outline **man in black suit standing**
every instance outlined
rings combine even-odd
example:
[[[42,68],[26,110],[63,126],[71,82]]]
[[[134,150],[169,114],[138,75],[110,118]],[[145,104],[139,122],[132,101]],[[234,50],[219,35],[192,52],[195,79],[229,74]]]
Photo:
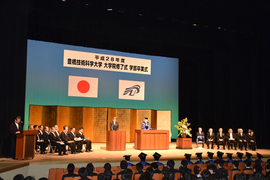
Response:
[[[110,122],[110,127],[111,131],[118,131],[119,127],[119,125],[117,121],[117,119],[118,118],[114,117],[112,122]]]
[[[223,129],[221,128],[219,128],[219,131],[216,135],[217,143],[216,141],[217,145],[217,148],[220,149],[219,146],[222,145],[223,145],[223,149],[225,150],[225,143],[226,145],[225,138],[225,133],[223,133]]]
[[[211,148],[212,150],[214,146],[215,134],[214,132],[213,134],[213,129],[211,128],[210,127],[206,137],[207,148],[209,149],[209,144],[211,144]]]
[[[68,135],[71,140],[75,142],[77,148],[76,149],[78,153],[82,153],[82,139],[77,138],[75,132],[75,127],[73,127],[70,129],[70,133]]]
[[[51,133],[49,134],[49,138],[52,146],[56,146],[58,150],[60,156],[61,154],[62,156],[62,152],[63,150],[63,155],[67,155],[66,150],[65,144],[62,142],[61,141],[60,137],[56,135],[55,127],[52,127],[51,129]]]
[[[76,154],[75,145],[74,141],[71,140],[68,135],[68,127],[66,124],[63,128],[63,131],[62,131],[60,136],[63,142],[71,148],[71,154]]]
[[[234,134],[232,129],[229,129],[227,135],[226,136],[228,149],[229,151],[231,147],[231,150],[234,145],[235,151],[237,149],[236,144],[236,135]]]
[[[83,127],[81,127],[80,126],[79,131],[76,135],[76,137],[81,138],[83,140],[83,144],[86,144],[86,152],[90,152],[92,148],[91,147],[91,141],[87,139],[86,138],[83,134]]]
[[[9,130],[10,134],[11,142],[11,156],[14,160],[15,157],[16,145],[16,134],[22,133],[23,132],[23,128],[21,122],[20,124],[21,120],[21,117],[19,116],[17,116],[14,122],[10,124]]]

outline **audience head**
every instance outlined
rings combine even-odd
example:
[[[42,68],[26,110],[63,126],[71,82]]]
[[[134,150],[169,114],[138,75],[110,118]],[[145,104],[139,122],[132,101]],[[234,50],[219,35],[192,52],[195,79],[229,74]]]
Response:
[[[143,169],[143,164],[140,162],[136,164],[136,168],[138,172],[141,172]]]
[[[264,156],[262,154],[258,153],[257,154],[256,159],[261,160],[261,158]]]
[[[125,155],[123,156],[128,163],[130,160],[131,155]]]
[[[31,176],[27,176],[24,180],[35,180],[35,178]]]
[[[132,176],[132,174],[126,173],[125,173],[121,176],[121,180],[131,180]]]
[[[218,173],[219,171],[219,177],[223,179],[224,180],[228,179],[228,171],[227,170],[222,168],[223,169],[219,169]]]
[[[209,170],[206,169],[202,171],[202,176],[204,180],[208,180],[211,174],[209,171]]]
[[[258,164],[255,164],[253,167],[254,172],[257,172],[255,173],[260,172],[261,174],[262,170],[262,166]]]
[[[236,169],[238,169],[239,163],[239,161],[233,161],[232,165],[233,163],[233,168]]]
[[[141,161],[145,161],[147,154],[146,154],[142,152],[137,156],[139,157]]]
[[[250,132],[251,137],[254,133],[254,131],[250,131]]]
[[[224,162],[225,161],[219,160],[218,160],[217,164],[219,168],[223,168]]]
[[[170,169],[174,169],[175,162],[172,160],[168,160],[167,163],[168,168]]]
[[[104,165],[104,169],[110,171],[111,169],[111,164],[109,163],[105,163]]]
[[[255,176],[253,175],[248,175],[247,178],[247,180],[256,180]]]
[[[246,159],[250,159],[252,155],[251,153],[247,152],[246,153]]]
[[[270,164],[267,164],[265,168],[268,173],[270,170]]]
[[[212,160],[213,158],[214,153],[210,152],[207,152],[208,156],[208,159]]]
[[[183,167],[187,167],[188,163],[188,161],[187,160],[183,160],[182,159],[181,164]]]
[[[194,173],[197,174],[195,175],[200,174],[201,170],[202,169],[198,166],[195,166],[194,169]]]
[[[120,163],[121,170],[122,169],[127,169],[128,165],[126,161],[124,160],[123,159]]]
[[[153,155],[153,156],[155,160],[155,161],[159,161],[159,160],[161,156],[159,153],[155,152]]]
[[[197,158],[200,160],[202,159],[202,153],[196,153]]]
[[[86,167],[87,173],[89,174],[93,173],[94,167],[92,163],[88,163]]]
[[[79,169],[78,173],[81,178],[83,178],[87,176],[87,172],[85,167],[83,167]]]
[[[236,153],[238,157],[238,159],[240,159],[241,160],[243,156],[243,153],[238,152]]]
[[[251,162],[250,161],[246,161],[245,166],[249,168],[250,168],[251,164]]]
[[[69,163],[71,164],[68,164],[67,168],[68,172],[69,173],[73,173],[75,168],[75,167],[73,163]]]
[[[153,170],[157,170],[158,168],[158,164],[156,162],[152,162],[154,163],[151,163],[151,167]]]
[[[222,159],[222,157],[224,153],[220,151],[217,151],[217,155],[219,159]]]
[[[189,161],[190,161],[191,155],[192,154],[189,154],[185,153],[184,155],[186,160]]]
[[[264,180],[264,176],[262,172],[256,172],[254,175],[256,179],[257,180]]]
[[[267,159],[266,163],[269,164],[270,164],[270,159]]]
[[[21,174],[16,174],[18,175],[14,176],[13,180],[24,180],[24,176]]]
[[[150,173],[149,174],[152,180],[153,174],[154,176],[154,172],[152,168],[153,167],[148,167],[146,170],[146,173]]]
[[[245,180],[246,178],[245,179],[245,174],[236,174],[235,176],[234,174],[233,180]]]

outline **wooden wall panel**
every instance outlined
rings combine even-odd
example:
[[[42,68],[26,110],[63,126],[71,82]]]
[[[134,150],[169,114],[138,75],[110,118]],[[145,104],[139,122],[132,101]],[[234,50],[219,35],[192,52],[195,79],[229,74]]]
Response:
[[[42,109],[42,125],[45,126],[51,127],[55,125],[56,123],[57,125],[57,107],[55,106],[44,106],[42,107],[41,105]]]
[[[117,109],[117,116],[116,116],[119,123],[119,131],[126,131],[126,142],[130,142],[130,109]]]
[[[34,124],[38,125],[42,124],[42,106],[32,105],[30,105],[29,114],[29,124],[36,125]]]
[[[60,134],[63,130],[63,126],[65,125],[69,125],[69,107],[61,106],[57,106],[57,124],[59,128],[59,130]]]
[[[93,142],[106,142],[107,120],[107,108],[94,108],[93,115],[92,123],[93,127]]]
[[[169,141],[171,141],[171,111],[163,111],[159,110],[158,112],[157,110],[157,129],[160,130],[169,130],[170,135],[169,137]]]
[[[94,108],[92,108],[84,107],[83,110],[83,125],[84,131],[83,133],[88,139],[89,137],[92,142],[93,140],[93,124],[92,126],[93,112]],[[75,131],[78,132],[78,129]]]
[[[155,110],[151,110],[151,128],[156,129],[157,129],[157,111]]]
[[[83,126],[83,109],[85,108],[81,107],[69,107],[69,121],[67,125],[69,126],[69,131],[71,127],[75,127],[76,131],[77,132],[79,128]]]
[[[110,129],[110,122],[114,119],[112,118],[117,117],[117,109],[113,108],[108,108],[108,127],[107,125],[109,131]]]
[[[140,129],[140,125],[138,128],[138,121],[137,114],[137,110],[133,109],[130,109],[130,142],[135,142],[135,131],[136,129]]]

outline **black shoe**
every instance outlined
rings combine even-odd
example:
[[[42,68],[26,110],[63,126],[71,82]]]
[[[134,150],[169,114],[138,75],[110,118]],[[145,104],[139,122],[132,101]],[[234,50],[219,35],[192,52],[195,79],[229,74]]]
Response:
[[[63,155],[69,155],[67,153],[63,153]]]
[[[64,156],[62,154],[58,154],[60,156]]]

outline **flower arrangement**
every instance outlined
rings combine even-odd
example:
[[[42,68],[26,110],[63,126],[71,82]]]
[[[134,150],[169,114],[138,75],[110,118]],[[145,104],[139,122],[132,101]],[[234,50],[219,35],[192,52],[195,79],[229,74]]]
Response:
[[[173,126],[178,129],[179,133],[178,136],[182,136],[182,137],[187,135],[191,137],[192,137],[191,130],[193,129],[189,128],[190,124],[189,122],[188,124],[188,121],[187,116],[186,118],[178,122],[178,125]]]

